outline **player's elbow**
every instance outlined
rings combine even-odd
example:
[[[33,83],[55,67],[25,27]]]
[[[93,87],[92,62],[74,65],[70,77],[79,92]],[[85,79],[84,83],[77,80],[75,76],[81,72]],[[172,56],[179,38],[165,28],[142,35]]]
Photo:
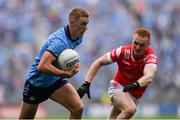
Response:
[[[38,70],[42,72],[45,72],[46,70],[46,69],[45,65],[39,64],[38,66]]]

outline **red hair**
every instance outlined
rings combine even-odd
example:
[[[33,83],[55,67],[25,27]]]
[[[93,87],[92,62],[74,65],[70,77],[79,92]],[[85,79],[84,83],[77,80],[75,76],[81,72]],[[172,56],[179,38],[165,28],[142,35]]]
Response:
[[[138,28],[137,30],[136,28],[135,34],[137,34],[142,37],[147,37],[150,41],[151,35],[151,34],[149,30],[145,28]]]

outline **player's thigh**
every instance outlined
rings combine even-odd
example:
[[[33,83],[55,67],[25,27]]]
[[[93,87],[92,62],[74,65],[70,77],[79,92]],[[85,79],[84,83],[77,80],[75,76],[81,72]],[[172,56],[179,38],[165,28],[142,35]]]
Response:
[[[111,102],[112,100],[112,105],[117,109],[124,110],[128,108],[131,109],[133,108],[134,110],[136,107],[136,106],[132,98],[129,94],[130,93],[123,92],[119,92],[117,93],[112,97]]]
[[[20,119],[27,118],[34,118],[35,115],[38,107],[38,104],[31,104],[24,102],[23,102],[21,106],[20,114],[19,117]]]
[[[51,94],[50,99],[51,99],[56,102],[66,107],[67,109],[71,110],[76,109],[80,107],[83,107],[83,105],[82,101],[79,96],[74,87],[69,83],[66,84],[60,88],[55,91],[55,92]]]

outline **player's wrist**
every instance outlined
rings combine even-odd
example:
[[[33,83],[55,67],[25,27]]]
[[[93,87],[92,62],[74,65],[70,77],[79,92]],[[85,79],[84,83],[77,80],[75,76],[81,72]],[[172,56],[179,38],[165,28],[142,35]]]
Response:
[[[87,81],[84,81],[83,85],[84,84],[88,86],[90,86],[91,83]]]
[[[139,82],[137,81],[133,83],[133,84],[135,88],[139,88],[140,86]]]

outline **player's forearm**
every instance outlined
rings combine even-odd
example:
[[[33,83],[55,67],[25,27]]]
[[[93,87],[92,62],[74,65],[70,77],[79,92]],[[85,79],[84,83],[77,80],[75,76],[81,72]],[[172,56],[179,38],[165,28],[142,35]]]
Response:
[[[38,66],[38,70],[45,73],[49,73],[55,75],[55,76],[64,77],[64,72],[61,70],[57,68],[50,64],[48,64],[44,65]]]
[[[94,77],[97,73],[101,66],[100,63],[99,64],[96,60],[91,66],[88,71],[85,81],[89,82],[90,83],[91,83]]]
[[[154,75],[145,75],[139,79],[138,82],[140,85],[140,87],[146,86],[150,84],[151,82],[152,84],[153,76]]]
[[[86,81],[89,83],[91,83],[94,77],[97,73],[99,69],[103,66],[110,64],[111,64],[108,60],[106,56],[107,55],[104,55],[99,58],[94,62],[93,63],[89,69],[85,80]]]
[[[154,77],[155,73],[157,69],[157,67],[153,65],[148,65],[150,66],[146,66],[144,69],[144,76],[141,77],[138,81],[138,82],[140,85],[141,86],[145,86],[149,85],[152,81]]]

